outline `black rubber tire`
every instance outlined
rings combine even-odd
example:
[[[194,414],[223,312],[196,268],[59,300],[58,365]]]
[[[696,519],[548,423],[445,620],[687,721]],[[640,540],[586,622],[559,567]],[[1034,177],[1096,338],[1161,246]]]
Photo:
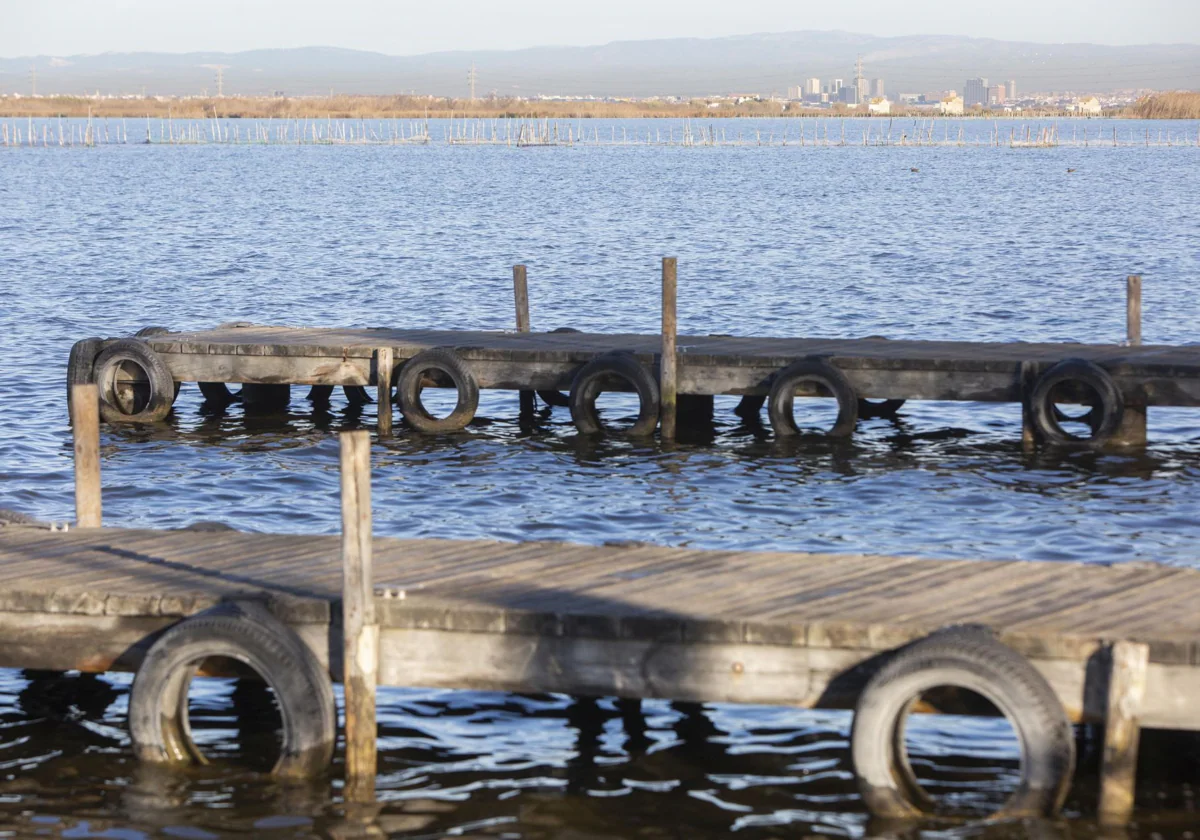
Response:
[[[573,421],[579,433],[585,435],[609,435],[632,438],[653,436],[659,420],[661,405],[658,381],[631,353],[618,351],[601,355],[584,365],[577,373],[570,392],[570,409]],[[622,379],[632,387],[639,399],[639,416],[629,429],[615,430],[606,428],[601,421],[596,406],[596,399],[603,390],[604,381],[615,377]]]
[[[766,402],[766,396],[762,395],[744,395],[734,410],[735,414],[745,420],[757,420],[760,416],[762,408]]]
[[[536,392],[537,396],[544,403],[551,408],[560,407],[570,407],[570,396],[555,390],[540,390]],[[580,332],[578,329],[567,327],[562,327],[551,330],[551,334],[576,334]]]
[[[241,392],[242,402],[247,409],[256,410],[260,412],[281,411],[287,408],[290,401],[291,387],[287,384],[279,384],[247,383],[242,385]]]
[[[179,531],[194,532],[212,533],[221,532],[234,532],[238,530],[227,524],[213,520],[200,520],[178,529]]]
[[[1056,364],[1037,379],[1029,396],[1028,412],[1035,430],[1042,440],[1051,445],[1067,447],[1100,448],[1120,429],[1124,412],[1124,400],[1122,394],[1106,371],[1090,361],[1079,359],[1066,359]],[[1060,423],[1065,417],[1052,402],[1054,388],[1066,381],[1077,381],[1089,387],[1097,394],[1099,401],[1086,416],[1092,431],[1091,437],[1082,438],[1067,432]]]
[[[163,421],[171,412],[177,391],[175,382],[163,359],[143,339],[127,338],[114,341],[104,348],[96,358],[93,367],[93,379],[98,385],[101,418],[106,422],[114,424],[125,423],[154,423]],[[114,386],[117,367],[126,362],[130,362],[140,367],[146,375],[149,391],[147,401],[140,411],[130,414],[125,413],[116,401]]]
[[[8,525],[39,525],[44,524],[35,518],[19,512],[4,508],[0,508],[0,527]]]
[[[789,437],[802,434],[793,416],[794,394],[796,386],[802,383],[815,383],[821,386],[838,401],[838,415],[833,427],[824,434],[828,437],[837,438],[849,437],[854,431],[858,414],[858,399],[852,387],[843,375],[823,358],[809,358],[797,361],[781,370],[773,379],[767,401],[768,416],[776,437]]]
[[[94,382],[94,369],[95,361],[103,346],[103,339],[96,337],[79,340],[72,346],[69,356],[67,370],[67,393],[68,417],[71,403],[71,389],[74,384],[88,384]]]
[[[904,748],[904,725],[908,712],[924,691],[941,686],[964,687],[986,698],[1007,716],[1021,745],[1020,779],[1017,789],[994,818],[1051,817],[1061,808],[1073,774],[1075,751],[1074,732],[1058,697],[1042,675],[1020,655],[998,641],[990,631],[979,627],[953,627],[937,632],[900,650],[869,680],[858,700],[851,732],[851,755],[859,790],[868,809],[877,816],[887,818],[918,818],[932,813],[934,803],[919,786]]]
[[[147,326],[149,327],[144,327],[136,332],[134,337],[139,338],[147,338],[165,334],[171,332],[168,328],[160,326]]]
[[[352,406],[363,406],[374,402],[366,388],[362,386],[343,386],[343,392],[348,402]]]
[[[858,402],[858,416],[863,419],[881,418],[894,419],[907,400],[902,399],[887,399],[876,401],[861,399]]]
[[[306,398],[312,402],[315,406],[327,408],[330,404],[333,390],[333,386],[323,385],[315,385],[311,387]]]
[[[143,761],[154,763],[203,763],[207,761],[192,740],[187,719],[187,692],[196,669],[207,657],[227,657],[243,663],[258,673],[274,692],[283,724],[282,752],[272,772],[283,777],[308,777],[325,771],[330,764],[336,739],[336,709],[330,676],[295,633],[272,616],[262,605],[254,603],[226,603],[169,627],[152,645],[135,676],[130,694],[128,715],[135,754]]]
[[[208,402],[220,405],[227,405],[235,401],[239,397],[231,391],[226,383],[222,382],[201,382],[197,383],[203,397]]]
[[[461,431],[473,420],[478,407],[479,391],[477,383],[471,371],[451,348],[432,348],[423,351],[410,358],[402,367],[396,376],[396,389],[398,405],[408,425],[420,432],[429,434]],[[425,372],[431,370],[443,374],[457,388],[457,402],[454,410],[445,418],[436,418],[425,409],[421,401],[422,382]]]

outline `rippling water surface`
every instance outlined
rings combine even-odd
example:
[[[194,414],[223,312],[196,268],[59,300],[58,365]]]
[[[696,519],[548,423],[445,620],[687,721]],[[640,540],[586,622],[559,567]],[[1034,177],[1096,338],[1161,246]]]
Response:
[[[147,324],[196,329],[232,319],[286,325],[511,328],[511,264],[528,263],[533,327],[656,332],[661,255],[680,257],[680,329],[697,333],[1118,342],[1124,335],[1124,275],[1144,274],[1146,342],[1195,343],[1200,322],[1200,149],[1175,145],[1036,149],[982,147],[468,147],[430,146],[131,146],[0,150],[0,505],[60,521],[72,517],[70,446],[63,399],[66,352],[79,337],[126,335]],[[900,422],[865,421],[851,446],[781,446],[731,413],[734,402],[718,400],[717,436],[675,445],[583,442],[560,409],[532,433],[518,426],[515,393],[484,394],[477,422],[465,434],[427,440],[405,430],[375,449],[375,529],[380,535],[642,541],[713,548],[862,551],[952,557],[1195,564],[1200,532],[1200,411],[1162,409],[1150,414],[1151,445],[1140,454],[1049,456],[1022,453],[1017,406],[911,403]],[[389,690],[381,696],[383,829],[398,836],[625,837],[771,836],[869,832],[850,776],[842,714],[583,699]],[[169,784],[139,778],[124,732],[125,681],[5,673],[0,693],[0,818],[18,832],[74,836],[301,836],[342,831],[335,789],[282,791],[260,777],[218,772]],[[209,413],[186,385],[169,425],[104,431],[105,520],[114,524],[168,527],[214,518],[243,529],[330,533],[338,529],[336,431],[375,419],[340,400],[316,415],[298,388],[285,417]],[[963,724],[919,735],[930,756],[957,739],[974,744],[974,762],[1000,761],[1007,733]],[[1146,794],[1175,813],[1190,810],[1191,792],[1176,776]],[[227,684],[201,692],[221,719]],[[1189,818],[1160,817],[1156,831],[1188,830]],[[1091,814],[1090,793],[1077,793],[1067,812]],[[991,124],[965,120],[967,137],[990,135]],[[237,738],[215,724],[214,744],[236,746]],[[1121,135],[1164,125],[1119,122]],[[974,796],[966,775],[951,792]],[[981,789],[1002,786],[1002,766]],[[1100,137],[1110,125],[1085,122]]]

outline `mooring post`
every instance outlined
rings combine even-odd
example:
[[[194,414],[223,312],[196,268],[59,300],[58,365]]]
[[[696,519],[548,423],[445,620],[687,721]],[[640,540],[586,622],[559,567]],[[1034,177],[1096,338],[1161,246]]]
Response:
[[[527,267],[522,264],[513,266],[513,273],[514,295],[516,314],[516,328],[518,332],[525,333],[530,332],[531,328],[527,282]],[[532,415],[535,409],[535,400],[534,391],[522,389],[519,393],[520,407],[519,411],[522,417]]]
[[[1148,646],[1142,643],[1119,641],[1109,647],[1109,675],[1105,725],[1105,737],[1101,771],[1100,820],[1105,825],[1123,825],[1129,821],[1133,812],[1139,737],[1139,716],[1147,682]]]
[[[343,533],[342,538],[343,585],[342,611],[343,631],[343,677],[345,704],[345,794],[349,801],[368,801],[373,798],[377,763],[376,689],[378,666],[378,630],[374,608],[370,474],[370,437],[366,430],[342,432],[340,436],[340,459]]]
[[[662,261],[662,341],[660,371],[660,395],[661,403],[660,425],[661,440],[668,441],[675,440],[677,420],[677,357],[676,348],[677,326],[677,257],[664,257]]]
[[[1142,344],[1142,275],[1128,275],[1127,280],[1127,340],[1129,345],[1136,346]]]
[[[377,405],[377,432],[380,437],[388,437],[392,435],[393,415],[391,384],[394,364],[394,350],[389,347],[376,349]]]
[[[72,384],[71,389],[70,411],[73,430],[76,515],[76,526],[80,528],[99,528],[102,524],[101,484],[99,442],[99,406],[98,389],[96,384]]]
[[[1113,443],[1122,446],[1144,446],[1147,441],[1147,422],[1148,410],[1144,402],[1132,401],[1127,400],[1121,424],[1113,436]],[[1129,275],[1126,282],[1127,298],[1127,345],[1136,347],[1142,345],[1142,275]]]
[[[1018,375],[1022,417],[1022,445],[1024,450],[1031,451],[1038,444],[1038,437],[1032,420],[1030,406],[1030,396],[1035,386],[1038,374],[1038,367],[1036,363],[1031,361],[1021,361]]]

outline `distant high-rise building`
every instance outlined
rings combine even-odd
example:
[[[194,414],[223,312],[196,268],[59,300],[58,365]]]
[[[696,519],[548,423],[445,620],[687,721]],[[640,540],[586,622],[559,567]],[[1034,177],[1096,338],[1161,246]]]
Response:
[[[809,95],[818,95],[822,92],[820,80],[819,78],[808,78],[805,83],[805,93]]]
[[[837,94],[841,90],[844,85],[843,83],[843,79],[839,78],[835,78],[832,83],[830,93],[833,94]]]
[[[1006,93],[1008,101],[1017,101],[1017,95],[1016,84],[1015,80],[1009,80],[1006,87],[1007,87]]]
[[[1004,84],[1000,84],[987,87],[987,106],[999,106],[1005,104],[1005,98],[1006,88]]]
[[[803,96],[803,90],[801,86],[798,85],[794,86],[789,86],[787,96],[788,100],[800,100]]]
[[[881,98],[885,96],[885,86],[883,78],[876,78],[871,81],[871,98]]]
[[[965,107],[970,107],[976,105],[986,105],[988,100],[988,80],[985,78],[976,78],[974,79],[968,79],[965,84],[963,99]]]

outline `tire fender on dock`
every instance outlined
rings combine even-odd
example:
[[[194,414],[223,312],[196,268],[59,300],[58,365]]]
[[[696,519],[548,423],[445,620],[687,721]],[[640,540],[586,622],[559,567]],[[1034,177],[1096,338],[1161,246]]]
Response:
[[[95,337],[80,340],[73,345],[70,351],[67,369],[67,390],[68,410],[71,406],[71,387],[76,384],[87,384],[95,382],[94,369],[96,359],[103,347],[103,339]]]
[[[112,342],[99,353],[93,365],[93,378],[99,389],[100,413],[103,420],[109,423],[153,423],[162,421],[168,416],[174,404],[177,388],[169,369],[161,357],[144,340],[136,338],[124,338]],[[140,372],[138,381],[144,384],[145,393],[130,396],[119,393],[119,377],[128,371],[130,364]]]
[[[1054,815],[1062,805],[1072,777],[1075,759],[1073,730],[1062,705],[1048,682],[1031,664],[983,627],[961,626],[944,629],[899,650],[869,681],[858,699],[851,731],[851,753],[856,779],[865,803],[874,815],[884,818],[918,818],[934,812],[934,802],[920,787],[904,747],[905,720],[924,692],[941,687],[965,688],[985,698],[1007,717],[1019,742],[1021,752],[1019,785],[999,812],[989,818],[1046,817]]]
[[[142,761],[161,764],[208,763],[192,739],[187,714],[189,685],[198,668],[207,658],[222,657],[236,660],[252,668],[273,691],[282,723],[281,753],[272,773],[286,777],[304,777],[318,774],[328,769],[336,739],[336,708],[330,677],[312,652],[294,632],[271,615],[264,605],[252,602],[229,602],[184,620],[166,630],[150,648],[135,677],[129,699],[129,722],[135,753]]]
[[[1058,446],[1097,448],[1104,446],[1120,429],[1125,409],[1123,396],[1109,374],[1095,363],[1081,359],[1066,359],[1059,362],[1038,377],[1028,397],[1028,414],[1036,432],[1046,443]],[[1068,419],[1056,406],[1054,400],[1056,387],[1068,382],[1076,382],[1089,388],[1097,395],[1098,403],[1080,420],[1088,423],[1092,431],[1090,437],[1080,437],[1064,429],[1062,423]]]
[[[478,408],[479,392],[477,381],[468,367],[453,349],[443,347],[427,349],[411,357],[399,370],[395,377],[397,401],[406,422],[417,431],[430,434],[462,431],[473,420]],[[457,391],[457,402],[453,411],[444,418],[436,418],[422,405],[421,392],[431,377],[438,386],[452,385]]]
[[[661,406],[659,386],[654,376],[629,352],[616,351],[601,355],[584,365],[576,375],[570,393],[570,408],[574,424],[581,435],[616,434],[626,437],[644,437],[652,435],[658,423]],[[605,389],[606,384],[614,378],[624,380],[637,393],[639,400],[639,414],[637,420],[627,429],[617,432],[605,428],[600,419],[595,400]]]
[[[832,428],[825,432],[825,436],[835,438],[848,437],[853,434],[858,416],[858,399],[853,388],[843,374],[825,359],[816,357],[799,360],[784,368],[773,378],[767,401],[768,416],[776,437],[791,437],[802,433],[795,420],[793,410],[796,387],[803,384],[816,384],[836,399],[838,406],[838,415]]]

